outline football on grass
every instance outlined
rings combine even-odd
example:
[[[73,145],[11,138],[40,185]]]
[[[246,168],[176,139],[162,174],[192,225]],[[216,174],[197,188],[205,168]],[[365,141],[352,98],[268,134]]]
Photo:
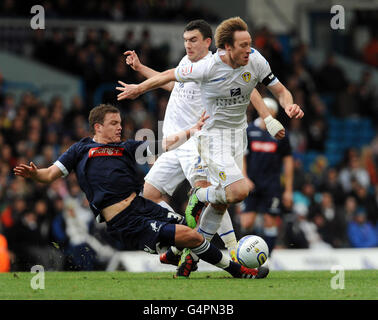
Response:
[[[269,250],[267,245],[265,241],[261,237],[254,235],[247,235],[240,239],[238,243],[237,250],[237,254],[236,252],[238,262],[244,266],[250,268],[257,268],[266,262],[269,255]]]

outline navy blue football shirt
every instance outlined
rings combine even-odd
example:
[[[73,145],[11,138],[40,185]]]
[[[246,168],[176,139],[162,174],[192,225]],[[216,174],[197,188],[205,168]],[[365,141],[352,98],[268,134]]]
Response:
[[[142,149],[146,150],[149,143],[142,141],[127,140],[119,143],[101,144],[88,137],[80,140],[63,153],[54,164],[58,166],[66,177],[71,171],[75,172],[80,186],[86,196],[95,215],[98,216],[103,208],[123,200],[135,192],[139,194],[144,185],[137,178],[136,156],[136,151]]]
[[[286,156],[291,155],[292,151],[289,141],[287,131],[284,138],[280,140],[273,138],[266,130],[262,130],[257,124],[262,119],[257,119],[252,123],[250,123],[247,129],[247,137],[248,141],[247,152],[247,171],[248,177],[252,180],[255,185],[256,189],[265,189],[278,192],[281,191],[280,178],[282,167],[282,159]]]

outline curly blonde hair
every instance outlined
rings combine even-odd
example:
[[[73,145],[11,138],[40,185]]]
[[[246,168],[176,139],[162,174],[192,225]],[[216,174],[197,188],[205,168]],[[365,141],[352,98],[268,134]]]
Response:
[[[244,20],[243,20],[239,17],[233,17],[223,21],[216,29],[215,34],[215,43],[217,48],[224,49],[226,44],[233,46],[234,42],[234,32],[237,31],[248,31],[248,27]]]

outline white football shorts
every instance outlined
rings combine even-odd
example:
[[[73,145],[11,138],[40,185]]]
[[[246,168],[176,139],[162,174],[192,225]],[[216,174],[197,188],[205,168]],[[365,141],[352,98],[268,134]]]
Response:
[[[198,151],[197,145],[195,140],[191,138],[178,148],[164,153],[160,155],[147,174],[144,179],[145,181],[153,186],[163,194],[167,194],[172,195],[179,184],[186,179],[187,179],[192,187],[197,180],[207,180],[207,172],[206,168],[202,163]]]
[[[206,132],[198,134],[198,148],[203,164],[207,167],[208,173],[208,178],[212,185],[220,185],[224,188],[232,183],[245,178],[242,172],[243,164],[243,158],[247,145],[246,130],[233,130],[225,129],[223,130],[218,130],[215,132]]]

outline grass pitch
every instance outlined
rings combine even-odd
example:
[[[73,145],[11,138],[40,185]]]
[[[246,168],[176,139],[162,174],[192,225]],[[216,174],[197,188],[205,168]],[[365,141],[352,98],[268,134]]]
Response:
[[[173,273],[133,273],[121,271],[117,272],[45,272],[44,289],[32,289],[31,280],[36,274],[26,272],[0,273],[0,300],[131,300],[185,300],[189,299],[204,300],[333,300],[378,300],[378,270],[346,271],[344,275],[344,289],[332,289],[332,279],[336,274],[326,271],[272,271],[266,279],[253,280],[249,279],[233,279],[224,272],[194,272],[189,279],[173,279]]]

